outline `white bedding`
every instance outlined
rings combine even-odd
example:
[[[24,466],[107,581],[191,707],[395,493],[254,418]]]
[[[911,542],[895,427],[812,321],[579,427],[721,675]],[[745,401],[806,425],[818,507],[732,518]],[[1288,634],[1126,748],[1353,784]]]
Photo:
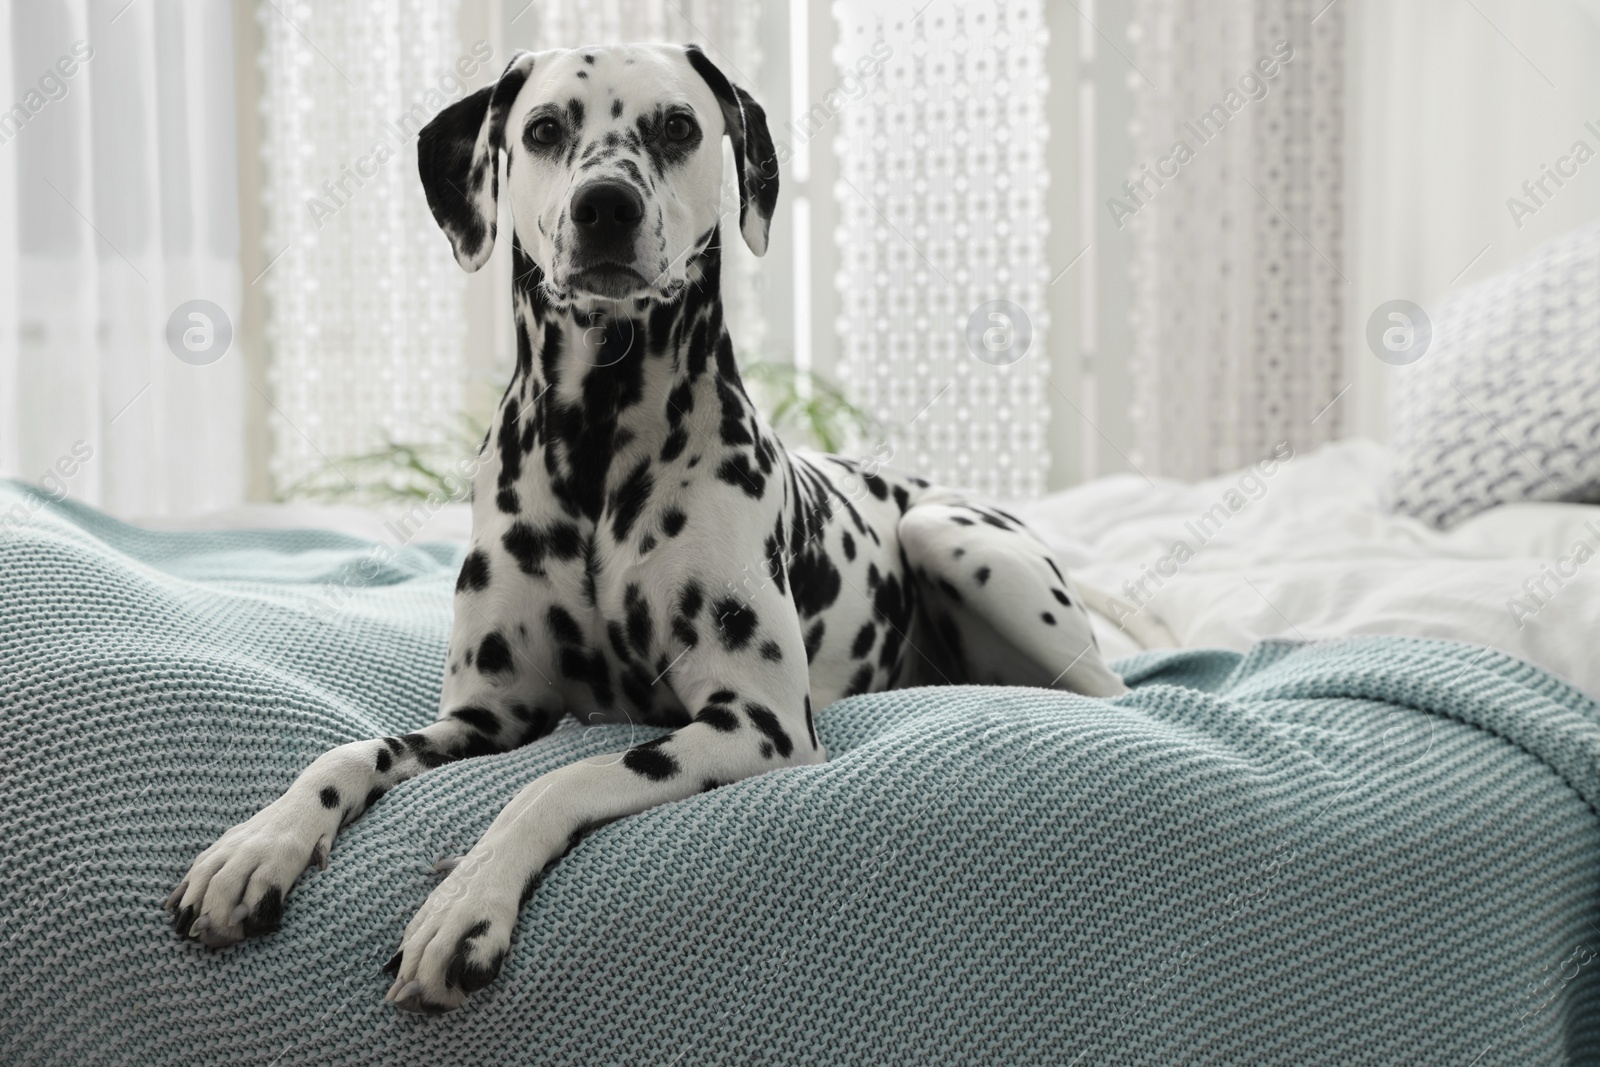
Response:
[[[1287,460],[1241,487],[1243,472],[1194,485],[1158,481],[1153,485],[1134,474],[1100,479],[1017,509],[1059,552],[1090,604],[1120,617],[1134,611],[1125,630],[1099,617],[1102,648],[1112,657],[1146,646],[1245,648],[1266,637],[1321,639],[1357,634],[1397,634],[1445,638],[1492,646],[1544,667],[1600,700],[1600,662],[1590,645],[1600,633],[1600,557],[1600,521],[1600,506],[1546,503],[1505,505],[1483,513],[1446,532],[1382,510],[1385,450],[1370,441],[1345,441]],[[1220,502],[1228,514],[1203,544],[1191,523]],[[1184,539],[1194,555],[1179,566],[1173,546]],[[1227,491],[1236,490],[1237,512],[1227,509]],[[1154,572],[1141,590],[1124,585]],[[1564,559],[1568,577],[1556,577],[1555,565]]]
[[[1375,633],[1439,637],[1492,646],[1549,669],[1600,700],[1600,660],[1589,647],[1600,631],[1600,557],[1600,510],[1600,505],[1514,504],[1492,509],[1444,533],[1381,508],[1386,453],[1374,442],[1346,441],[1278,463],[1270,474],[1242,472],[1194,485],[1123,475],[1101,479],[1013,509],[1051,543],[1089,603],[1104,612],[1095,616],[1102,649],[1112,658],[1148,647],[1227,647],[1241,650],[1268,636],[1315,639]],[[349,507],[256,505],[186,521],[146,523],[164,528],[321,527],[396,543],[395,517]],[[466,505],[450,505],[436,512],[406,540],[465,540],[471,529]],[[1203,543],[1191,524],[1217,504],[1215,527]],[[1194,554],[1180,565],[1172,548],[1181,538]],[[1564,557],[1571,577],[1550,578]],[[1147,574],[1144,588],[1124,586]]]

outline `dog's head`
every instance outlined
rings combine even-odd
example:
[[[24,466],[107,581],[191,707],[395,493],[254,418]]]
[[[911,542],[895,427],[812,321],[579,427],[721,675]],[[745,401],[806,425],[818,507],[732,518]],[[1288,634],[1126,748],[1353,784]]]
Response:
[[[491,256],[496,234],[499,153],[507,154],[507,191],[519,244],[543,272],[548,294],[558,302],[626,298],[673,299],[688,283],[689,261],[710,243],[723,214],[721,138],[732,140],[740,198],[740,231],[757,256],[764,253],[778,189],[777,160],[762,108],[695,46],[639,44],[516,54],[496,84],[479,90],[440,112],[418,135],[419,171],[430,208],[464,269],[475,271]]]

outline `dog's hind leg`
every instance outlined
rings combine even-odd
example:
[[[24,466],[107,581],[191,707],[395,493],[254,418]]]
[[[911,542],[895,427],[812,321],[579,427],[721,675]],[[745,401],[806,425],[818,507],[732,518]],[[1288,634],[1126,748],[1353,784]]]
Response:
[[[1106,666],[1096,643],[1088,614],[1046,546],[1015,518],[999,510],[965,501],[960,496],[935,491],[906,510],[897,529],[929,626],[955,670],[971,683],[1052,687],[1103,697],[1127,691],[1120,678]]]

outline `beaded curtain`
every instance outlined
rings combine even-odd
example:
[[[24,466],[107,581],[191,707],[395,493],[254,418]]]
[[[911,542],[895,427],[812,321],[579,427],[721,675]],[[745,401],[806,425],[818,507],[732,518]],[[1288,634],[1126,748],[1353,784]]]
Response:
[[[865,447],[864,455],[997,497],[1024,498],[1042,492],[1049,463],[1045,288],[1048,282],[1044,196],[1047,184],[1044,50],[1047,39],[1042,3],[1019,0],[917,5],[897,0],[838,0],[833,9],[841,33],[834,57],[842,80],[875,46],[894,50],[864,97],[842,109],[836,147],[839,159],[839,374],[853,398],[883,425],[883,440]]]
[[[261,58],[266,272],[257,281],[267,290],[274,437],[270,472],[279,491],[306,475],[380,444],[382,437],[421,442],[444,440],[463,404],[462,356],[464,276],[428,211],[416,172],[414,106],[420,105],[425,118],[497,75],[505,56],[481,64],[465,87],[455,80],[458,60],[474,58],[458,41],[455,3],[438,0],[397,0],[384,4],[315,4],[308,0],[275,0],[256,9],[264,35]]]
[[[1343,356],[1341,318],[1347,285],[1343,269],[1343,9],[1324,0],[1136,0],[1135,42],[1134,195],[1113,190],[1134,240],[1134,353],[1136,448],[1131,459],[1144,472],[1182,478],[1206,477],[1259,460],[1284,440],[1301,450],[1337,437],[1351,398],[1338,399],[1351,380]],[[1276,62],[1279,41],[1294,51],[1288,63]]]

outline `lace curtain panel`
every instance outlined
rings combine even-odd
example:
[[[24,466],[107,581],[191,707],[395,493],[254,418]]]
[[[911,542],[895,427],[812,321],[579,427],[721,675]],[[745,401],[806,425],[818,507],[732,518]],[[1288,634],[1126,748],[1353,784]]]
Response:
[[[1049,464],[1045,289],[1047,282],[1044,152],[1049,130],[1043,105],[1049,80],[1042,61],[1047,38],[1041,2],[994,0],[920,6],[891,0],[839,0],[833,8],[840,32],[835,58],[840,79],[856,76],[861,59],[890,53],[863,98],[842,109],[838,138],[839,373],[851,394],[882,426],[882,440],[865,444],[863,458],[919,471],[937,480],[1006,499],[1040,494]]]
[[[1137,0],[1133,62],[1137,65],[1135,167],[1123,189],[1112,191],[1105,207],[1114,223],[1134,230],[1134,463],[1147,474],[1193,479],[1230,470],[1263,457],[1284,440],[1301,449],[1338,437],[1346,414],[1338,399],[1350,383],[1340,323],[1350,293],[1343,265],[1343,11],[1326,0]]]
[[[427,208],[416,174],[415,134],[439,109],[496,76],[507,60],[458,43],[455,4],[438,0],[404,0],[378,5],[317,4],[307,0],[274,0],[256,7],[262,31],[263,188],[266,266],[258,282],[267,288],[273,438],[271,472],[278,493],[291,489],[308,476],[338,469],[339,458],[371,450],[388,438],[416,442],[443,441],[463,403],[462,351],[464,275],[450,257]]]

